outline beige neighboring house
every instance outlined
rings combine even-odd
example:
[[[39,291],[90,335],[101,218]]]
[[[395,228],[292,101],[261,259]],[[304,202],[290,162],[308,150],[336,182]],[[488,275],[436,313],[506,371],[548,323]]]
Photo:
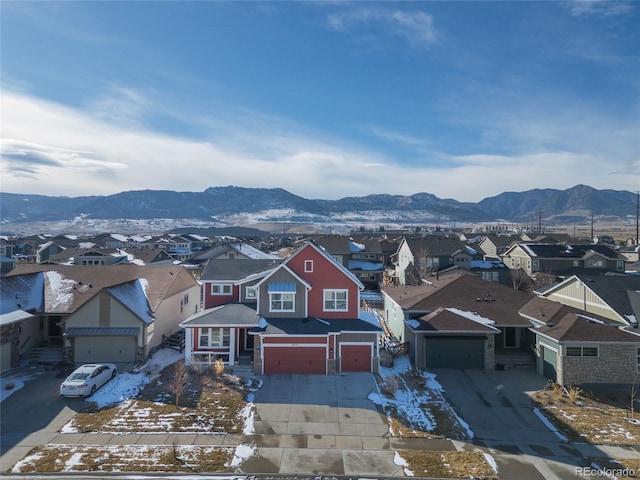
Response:
[[[21,322],[13,321],[0,342],[11,344],[11,354],[5,354],[13,365],[31,349],[42,345],[57,346],[62,349],[66,361],[75,363],[102,362],[130,363],[144,360],[163,342],[164,338],[180,331],[179,324],[200,309],[200,286],[187,269],[177,266],[145,266],[126,264],[108,266],[20,265],[2,280],[1,314],[8,319],[24,318]],[[28,336],[20,336],[19,331],[28,332]],[[29,316],[12,312],[27,312]]]

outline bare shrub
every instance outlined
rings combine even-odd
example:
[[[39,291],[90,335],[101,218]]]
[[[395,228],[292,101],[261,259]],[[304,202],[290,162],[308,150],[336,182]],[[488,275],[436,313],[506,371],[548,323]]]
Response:
[[[399,377],[395,375],[391,375],[386,377],[380,386],[381,391],[385,396],[389,397],[393,397],[396,391],[401,388],[401,381]]]
[[[225,367],[222,358],[217,358],[213,366],[213,373],[217,376],[221,376],[224,372]]]
[[[572,386],[570,386],[566,389],[566,393],[570,401],[575,404],[580,396],[583,392],[580,388]]]
[[[13,390],[15,388],[15,384],[11,382],[8,382],[4,387],[5,390]]]
[[[550,380],[547,385],[547,388],[550,392],[552,397],[556,399],[559,399],[563,397],[565,392],[564,391],[563,387],[556,382]]]

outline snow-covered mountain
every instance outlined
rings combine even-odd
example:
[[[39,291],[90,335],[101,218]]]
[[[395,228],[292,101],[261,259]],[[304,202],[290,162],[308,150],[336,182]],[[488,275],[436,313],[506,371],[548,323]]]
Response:
[[[489,222],[493,221],[528,222],[540,215],[547,220],[581,221],[591,215],[623,219],[636,216],[636,194],[628,191],[598,190],[582,185],[565,190],[539,189],[519,193],[509,192],[474,203],[439,198],[431,194],[395,195],[381,194],[332,200],[306,199],[281,189],[248,188],[233,186],[208,188],[203,192],[182,192],[149,190],[124,192],[109,196],[57,197],[0,193],[1,214],[0,219],[4,223],[66,221],[81,219],[88,222],[102,220],[124,220],[185,219],[229,225],[269,222],[328,223],[384,223]]]

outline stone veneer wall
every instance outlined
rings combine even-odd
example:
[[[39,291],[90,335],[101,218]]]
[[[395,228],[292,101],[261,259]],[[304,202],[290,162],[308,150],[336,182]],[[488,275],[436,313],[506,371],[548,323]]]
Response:
[[[254,347],[253,366],[253,370],[255,374],[260,375],[262,374],[262,370],[263,360],[261,356],[261,343],[262,337],[258,335],[254,335]]]
[[[19,350],[20,328],[20,323],[13,323],[1,327],[0,332],[0,343],[2,344],[11,343],[11,363],[10,367],[18,366],[19,360]]]
[[[640,347],[640,343],[635,345],[631,344],[599,344],[599,357],[562,357],[558,370],[558,383],[565,385],[598,384],[631,384],[637,377],[637,351]]]
[[[485,345],[485,370],[491,370],[495,369],[495,335],[491,334],[487,336],[487,339]]]

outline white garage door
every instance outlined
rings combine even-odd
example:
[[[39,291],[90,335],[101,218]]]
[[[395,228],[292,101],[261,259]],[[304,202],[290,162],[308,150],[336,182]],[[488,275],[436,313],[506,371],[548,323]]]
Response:
[[[135,337],[119,336],[99,336],[87,337],[77,336],[74,341],[74,362],[79,363],[113,362],[135,362],[135,352],[136,350]]]

